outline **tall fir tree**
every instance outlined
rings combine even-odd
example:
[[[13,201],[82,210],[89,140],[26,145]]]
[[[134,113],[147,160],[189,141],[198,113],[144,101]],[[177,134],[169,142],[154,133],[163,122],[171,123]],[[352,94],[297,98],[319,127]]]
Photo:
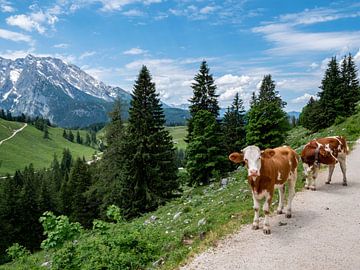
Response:
[[[254,144],[262,148],[271,148],[276,147],[284,143],[287,132],[290,128],[290,126],[287,115],[283,109],[286,104],[281,98],[275,88],[275,84],[270,75],[267,75],[263,78],[258,97],[254,95],[251,107],[248,113],[248,122],[246,130],[246,138],[247,144]]]
[[[173,192],[178,189],[177,169],[176,165],[174,144],[170,135],[164,126],[165,122],[165,118],[161,103],[155,88],[155,84],[151,80],[151,76],[147,68],[143,66],[135,83],[129,110],[128,131],[125,135],[123,149],[126,154],[124,168],[124,177],[122,185],[122,207],[124,211],[124,215],[128,217],[135,216],[145,212],[153,210],[168,200],[173,197]]]
[[[320,118],[317,122],[321,123],[320,128],[324,128],[332,125],[336,118],[339,112],[344,110],[343,104],[341,98],[341,80],[339,67],[335,56],[328,62],[328,67],[326,71],[320,87],[321,90],[318,94],[320,98],[319,101],[323,113],[316,118]]]
[[[198,111],[202,110],[206,110],[212,113],[216,119],[219,115],[219,110],[218,99],[217,101],[218,96],[216,93],[216,86],[212,75],[206,61],[203,61],[200,66],[199,72],[195,75],[194,80],[195,81],[192,85],[193,93],[193,97],[189,100],[190,104],[189,108],[191,117],[188,121],[188,132],[187,141],[190,141],[193,127],[192,126],[192,120],[195,116]]]
[[[230,168],[229,165],[223,144],[223,139],[220,128],[214,116],[208,110],[201,110],[195,115],[193,123],[193,138],[188,146],[186,155],[187,159],[186,168],[189,174],[189,185],[196,185],[209,184],[211,178],[221,174],[223,172]]]
[[[246,142],[245,123],[245,112],[243,102],[240,98],[238,93],[236,93],[232,104],[225,114],[223,119],[222,124],[227,153],[232,153],[230,152],[238,151],[244,146]]]
[[[348,117],[355,113],[356,109],[356,104],[360,99],[360,94],[359,81],[357,75],[357,69],[351,54],[344,57],[342,63],[341,62],[340,75],[341,84],[340,86],[341,92],[340,97],[340,101],[342,105],[342,110],[338,111],[338,115],[341,116]]]

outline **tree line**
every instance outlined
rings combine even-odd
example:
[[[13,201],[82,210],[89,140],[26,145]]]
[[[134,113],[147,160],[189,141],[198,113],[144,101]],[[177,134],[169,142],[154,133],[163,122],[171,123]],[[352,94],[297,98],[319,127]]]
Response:
[[[357,76],[357,69],[351,54],[349,54],[342,59],[339,64],[335,56],[330,60],[321,83],[320,90],[318,94],[318,99],[311,98],[307,104],[302,110],[299,120],[301,125],[312,131],[316,131],[331,126],[332,124],[342,122],[345,118],[350,116],[355,113],[357,103],[360,99],[360,91],[359,82]]]

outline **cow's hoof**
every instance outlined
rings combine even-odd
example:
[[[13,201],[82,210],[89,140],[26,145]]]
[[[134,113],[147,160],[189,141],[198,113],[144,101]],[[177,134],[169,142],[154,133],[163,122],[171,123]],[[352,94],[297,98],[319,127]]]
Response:
[[[347,182],[343,182],[342,186],[343,184],[343,186],[347,186]]]
[[[277,210],[277,214],[280,214],[278,215],[283,214],[283,211],[281,210]]]
[[[264,234],[267,235],[271,234],[271,232],[270,228],[264,228],[263,231]]]
[[[303,186],[306,188],[304,189],[309,189],[309,186],[307,185]]]
[[[330,181],[326,181],[325,184],[330,184]]]
[[[315,191],[316,191],[316,187],[312,187],[314,186],[310,187],[310,190]]]
[[[252,226],[252,230],[258,230],[259,229],[259,225],[253,224]]]
[[[292,214],[290,213],[286,213],[285,217],[287,218],[291,218],[292,216]]]

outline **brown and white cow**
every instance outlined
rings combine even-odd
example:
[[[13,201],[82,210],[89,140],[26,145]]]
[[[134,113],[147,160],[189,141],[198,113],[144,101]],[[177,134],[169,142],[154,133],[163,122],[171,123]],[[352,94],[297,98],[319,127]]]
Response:
[[[317,177],[320,165],[321,164],[329,165],[329,171],[328,178],[325,184],[330,184],[332,175],[335,167],[335,163],[339,162],[343,175],[343,186],[347,186],[346,169],[346,156],[349,150],[347,143],[345,138],[341,136],[336,136],[332,137],[327,137],[323,138],[315,139],[307,143],[301,153],[301,157],[303,164],[304,169],[304,173],[306,177],[306,181],[305,188],[313,190],[316,190],[316,185],[315,181]]]
[[[287,180],[289,187],[288,203],[286,211],[286,217],[291,218],[291,205],[295,192],[295,187],[297,176],[298,155],[294,150],[287,146],[280,147],[273,149],[267,149],[261,152],[258,146],[253,145],[245,148],[240,152],[235,152],[229,155],[229,159],[235,163],[240,163],[244,162],[248,170],[248,182],[252,190],[255,214],[252,229],[259,229],[259,214],[260,200],[265,197],[265,201],[263,207],[265,217],[263,229],[264,234],[270,234],[269,213],[269,208],[271,204],[275,187],[279,188],[279,204],[277,210],[278,214],[283,214],[285,189],[284,185]]]

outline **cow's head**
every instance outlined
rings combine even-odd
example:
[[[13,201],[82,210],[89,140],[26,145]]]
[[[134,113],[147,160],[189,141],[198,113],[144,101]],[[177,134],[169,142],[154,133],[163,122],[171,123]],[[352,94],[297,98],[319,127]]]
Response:
[[[254,145],[252,145],[245,148],[240,152],[235,152],[229,155],[229,158],[232,162],[237,163],[244,163],[248,170],[248,176],[251,177],[255,177],[260,176],[261,164],[261,159],[264,158],[271,158],[275,153],[275,151],[271,149],[267,149],[264,151],[260,151],[260,148]]]

